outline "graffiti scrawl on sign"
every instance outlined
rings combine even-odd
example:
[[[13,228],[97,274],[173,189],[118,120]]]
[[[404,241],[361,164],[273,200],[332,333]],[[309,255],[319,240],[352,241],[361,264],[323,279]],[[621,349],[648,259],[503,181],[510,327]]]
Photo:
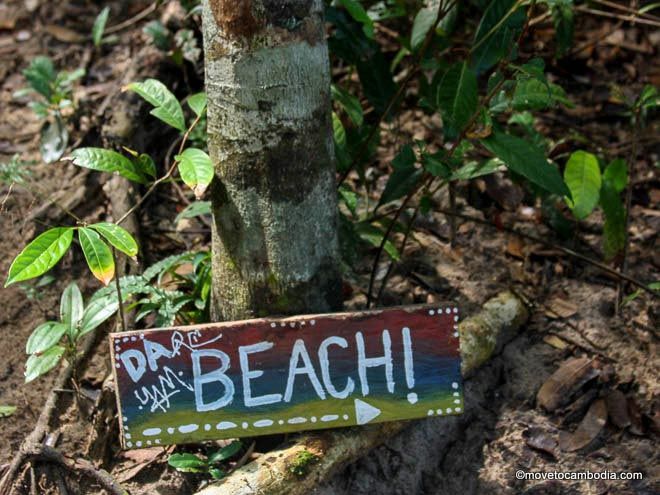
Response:
[[[194,326],[117,333],[110,335],[123,447],[130,448],[306,430],[361,425],[387,421],[462,413],[463,403],[458,336],[458,309],[452,306],[432,307],[413,306],[375,311],[318,315],[276,319],[259,319]]]

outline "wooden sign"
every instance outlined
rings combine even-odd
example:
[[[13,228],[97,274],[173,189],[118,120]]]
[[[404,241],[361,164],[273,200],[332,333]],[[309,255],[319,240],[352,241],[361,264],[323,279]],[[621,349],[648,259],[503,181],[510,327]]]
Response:
[[[375,311],[304,316],[278,319],[259,319],[194,326],[117,333],[110,335],[123,447],[131,448],[366,424],[388,421],[461,413],[463,404],[458,337],[458,309],[452,306],[442,307],[413,306]]]

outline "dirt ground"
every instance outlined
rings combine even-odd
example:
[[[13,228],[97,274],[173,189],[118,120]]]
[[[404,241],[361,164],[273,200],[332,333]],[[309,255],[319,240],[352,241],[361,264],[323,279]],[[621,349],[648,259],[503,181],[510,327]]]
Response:
[[[457,238],[450,244],[450,218],[435,211],[419,218],[401,263],[396,265],[379,302],[382,306],[456,300],[465,316],[475,313],[486,300],[503,290],[512,290],[530,304],[531,320],[490,362],[466,382],[466,412],[461,417],[420,420],[318,488],[317,494],[423,493],[427,494],[486,493],[519,494],[660,494],[660,407],[657,300],[644,293],[614,314],[617,279],[548,245],[521,238],[496,227],[503,225],[557,243],[555,234],[539,222],[533,207],[521,205],[522,189],[500,175],[458,187],[458,207],[476,222],[457,218]],[[46,199],[55,196],[86,221],[105,219],[112,213],[100,179],[63,162],[46,165],[39,161],[39,121],[13,93],[26,84],[21,72],[35,55],[49,54],[63,70],[86,66],[87,73],[75,95],[82,104],[73,119],[70,142],[101,146],[101,126],[120,117],[104,106],[123,83],[124,75],[140,53],[140,63],[184,92],[200,85],[201,77],[190,67],[182,74],[158,52],[149,51],[140,21],[119,32],[119,42],[96,51],[87,43],[76,42],[71,33],[91,25],[100,7],[92,2],[66,2],[60,6],[36,0],[22,2],[8,0],[0,4],[0,163],[18,153],[23,160],[34,160],[31,180],[44,194],[16,185],[0,184],[1,273],[6,273],[14,256],[25,243],[48,226],[63,222],[63,217]],[[576,44],[586,43],[611,30],[614,34],[552,67],[551,73],[566,86],[577,107],[548,114],[542,121],[545,133],[558,139],[558,153],[579,145],[578,133],[599,150],[627,155],[632,142],[631,130],[607,95],[612,82],[633,89],[645,81],[660,85],[659,36],[639,29],[588,19],[579,24]],[[38,324],[58,316],[60,292],[74,279],[87,296],[99,287],[87,274],[80,250],[72,250],[53,272],[53,283],[16,285],[0,290],[0,335],[0,405],[18,406],[14,415],[0,419],[0,465],[9,463],[34,425],[55,379],[54,372],[25,386],[23,377],[26,339]],[[639,139],[642,149],[635,167],[628,274],[647,283],[660,280],[658,239],[660,195],[658,126],[654,123]],[[110,435],[105,455],[90,459],[116,476],[134,494],[193,494],[202,479],[196,475],[184,475],[167,466],[167,450],[159,448],[119,454],[117,437]],[[153,197],[139,215],[146,261],[158,260],[171,252],[210,242],[204,224],[193,224],[188,234],[177,231],[171,220],[182,204],[175,190],[164,190]],[[377,152],[381,165],[390,162],[400,141],[438,133],[437,122],[411,110],[386,129],[392,132]],[[585,380],[570,386],[559,406],[550,410],[541,406],[538,393],[553,373],[576,357],[586,359],[589,372]],[[91,416],[80,419],[71,406],[60,414],[58,447],[67,455],[85,455]],[[642,480],[557,481],[516,479],[518,472],[640,472]],[[347,309],[364,308],[374,250],[359,261],[356,272],[345,277]],[[598,260],[602,222],[597,216],[583,223],[578,236],[566,244]],[[88,389],[99,392],[108,369],[105,347],[101,342],[83,373]],[[147,2],[111,2],[117,20],[127,18],[147,7]],[[145,125],[141,137],[152,150],[163,155],[162,145]],[[73,482],[70,493],[102,493],[96,485]],[[41,493],[52,491],[45,469],[37,473]],[[275,441],[260,440],[252,456],[263,454]],[[443,190],[434,198],[437,208],[448,208]],[[29,493],[29,475],[25,472],[18,489]],[[376,188],[384,167],[371,170]],[[375,279],[382,280],[389,265],[383,263]],[[534,41],[543,52],[543,30]]]

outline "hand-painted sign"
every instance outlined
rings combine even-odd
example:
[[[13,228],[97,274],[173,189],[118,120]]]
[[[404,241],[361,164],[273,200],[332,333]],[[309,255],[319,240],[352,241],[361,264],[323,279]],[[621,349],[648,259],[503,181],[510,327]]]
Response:
[[[463,407],[458,338],[458,310],[454,307],[415,306],[364,312],[317,315],[277,319],[259,319],[194,326],[117,333],[110,335],[123,446],[130,448],[355,425],[438,415],[459,414]]]

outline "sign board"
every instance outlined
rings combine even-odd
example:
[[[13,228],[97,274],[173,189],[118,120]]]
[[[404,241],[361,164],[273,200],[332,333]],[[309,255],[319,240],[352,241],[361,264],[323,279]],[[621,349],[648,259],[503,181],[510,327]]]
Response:
[[[117,392],[122,445],[131,448],[366,424],[388,421],[462,413],[463,403],[458,336],[458,309],[452,306],[414,306],[373,311],[303,316],[277,319],[261,319],[110,334],[110,340]]]

